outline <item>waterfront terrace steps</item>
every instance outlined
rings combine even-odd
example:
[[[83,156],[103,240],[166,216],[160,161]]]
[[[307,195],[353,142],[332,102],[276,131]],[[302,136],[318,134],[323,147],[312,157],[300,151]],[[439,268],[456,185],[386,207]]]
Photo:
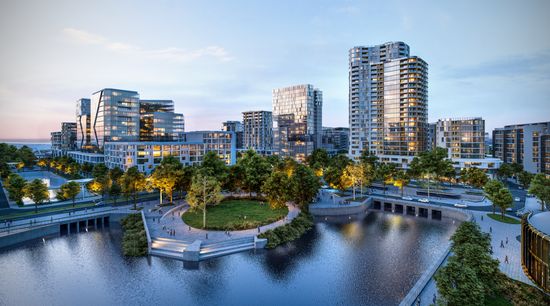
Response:
[[[199,260],[204,260],[231,254],[249,250],[255,249],[254,236],[250,237],[247,237],[212,243],[204,244],[201,248],[199,256]]]

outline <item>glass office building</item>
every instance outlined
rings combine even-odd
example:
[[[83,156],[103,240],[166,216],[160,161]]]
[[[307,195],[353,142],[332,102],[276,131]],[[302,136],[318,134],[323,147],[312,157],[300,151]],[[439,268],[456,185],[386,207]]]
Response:
[[[76,106],[76,113],[77,141],[76,145],[78,149],[84,150],[91,149],[91,99],[82,98],[77,101]]]
[[[302,162],[315,148],[321,148],[322,124],[322,92],[309,84],[305,84],[276,89],[273,90],[273,119],[274,149],[275,153],[283,157],[291,157]]]
[[[118,141],[139,141],[139,120],[140,102],[138,93],[134,91],[107,88],[93,93],[91,101],[92,127],[92,145],[102,151],[105,142]]]
[[[550,293],[550,212],[541,212],[543,213],[525,215],[522,219],[521,234],[521,261],[524,272],[528,275],[531,280],[545,291]]]
[[[139,137],[140,141],[177,141],[184,131],[184,119],[183,114],[174,113],[174,102],[171,100],[140,100],[140,110],[139,114],[140,118],[140,130]]]
[[[382,162],[392,162],[406,168],[413,157],[428,149],[428,125],[427,121],[428,109],[428,98],[427,94],[428,78],[428,64],[420,58],[409,54],[409,46],[402,42],[391,42],[380,45],[368,47],[359,46],[349,49],[349,109],[350,139],[349,156],[356,159],[360,157],[363,151],[371,152],[378,156]]]

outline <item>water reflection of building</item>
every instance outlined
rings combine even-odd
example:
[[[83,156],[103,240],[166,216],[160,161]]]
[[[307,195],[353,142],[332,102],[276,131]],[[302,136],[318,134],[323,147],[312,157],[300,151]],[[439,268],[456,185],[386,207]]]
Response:
[[[526,216],[522,219],[521,248],[521,261],[523,269],[528,276],[540,287],[547,292],[550,292],[550,212],[543,212],[533,215]]]

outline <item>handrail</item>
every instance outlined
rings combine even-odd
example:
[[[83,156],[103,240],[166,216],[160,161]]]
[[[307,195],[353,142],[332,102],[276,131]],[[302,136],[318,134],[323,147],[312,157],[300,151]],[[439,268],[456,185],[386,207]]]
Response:
[[[148,248],[148,253],[152,252],[151,251],[152,243],[148,227],[146,221],[145,215],[143,210],[140,210],[143,223],[145,230],[147,240]]]

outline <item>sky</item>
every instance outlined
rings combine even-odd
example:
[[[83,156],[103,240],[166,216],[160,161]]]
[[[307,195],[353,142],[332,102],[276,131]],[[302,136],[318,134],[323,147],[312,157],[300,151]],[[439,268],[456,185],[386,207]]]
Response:
[[[185,114],[186,130],[220,129],[222,121],[242,119],[242,112],[249,110],[271,110],[272,88],[311,83],[323,91],[323,126],[348,126],[348,51],[351,47],[375,45],[390,41],[402,41],[410,45],[411,55],[422,57],[429,65],[429,122],[444,118],[482,116],[486,121],[486,131],[509,124],[550,121],[550,1],[268,1],[79,1],[1,0],[0,5],[0,139],[47,139],[51,131],[59,130],[61,121],[75,121],[75,101],[103,88],[117,88],[138,91],[142,99],[171,99],[175,101],[176,111]]]

